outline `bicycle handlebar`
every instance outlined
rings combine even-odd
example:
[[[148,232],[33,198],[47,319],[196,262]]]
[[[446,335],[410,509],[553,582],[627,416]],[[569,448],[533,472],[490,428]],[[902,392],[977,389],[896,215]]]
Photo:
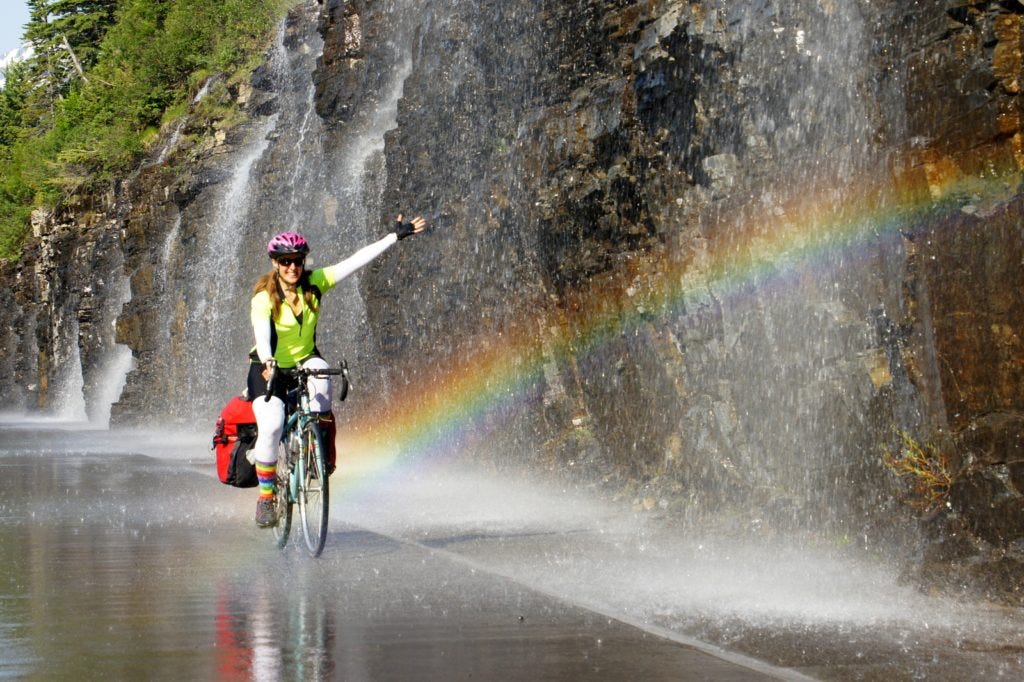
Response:
[[[281,372],[288,375],[298,377],[320,377],[332,375],[340,375],[346,370],[337,368],[310,369],[297,367],[296,368],[280,369]]]
[[[337,368],[306,368],[297,366],[290,368],[281,368],[274,364],[270,366],[270,372],[267,381],[267,387],[264,400],[268,402],[273,394],[274,383],[279,374],[300,378],[315,377],[323,377],[337,375],[341,375],[345,377],[342,400],[343,400],[348,391],[348,371],[347,362],[343,360],[341,366]]]

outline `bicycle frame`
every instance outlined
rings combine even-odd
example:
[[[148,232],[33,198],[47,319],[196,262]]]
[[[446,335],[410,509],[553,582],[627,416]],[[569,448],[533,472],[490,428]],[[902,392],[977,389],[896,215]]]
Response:
[[[286,402],[286,417],[281,440],[287,454],[288,478],[288,501],[292,503],[297,502],[298,494],[298,482],[305,473],[304,469],[305,465],[303,458],[296,456],[300,450],[288,441],[297,438],[313,420],[309,407],[309,397],[304,385],[292,390],[298,393],[298,406],[289,408],[290,402]]]

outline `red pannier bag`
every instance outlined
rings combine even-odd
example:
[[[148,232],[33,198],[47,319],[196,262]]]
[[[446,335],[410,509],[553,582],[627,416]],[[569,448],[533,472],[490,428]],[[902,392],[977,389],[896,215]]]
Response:
[[[258,483],[254,465],[248,461],[247,454],[254,444],[257,436],[256,422],[251,402],[235,395],[227,404],[222,411],[216,423],[212,447],[216,452],[216,459],[218,478],[222,483],[241,488],[256,487]]]

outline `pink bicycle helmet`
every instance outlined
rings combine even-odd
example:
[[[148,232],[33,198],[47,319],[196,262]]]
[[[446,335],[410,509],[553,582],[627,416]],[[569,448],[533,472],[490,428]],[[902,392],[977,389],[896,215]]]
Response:
[[[305,255],[309,253],[309,245],[305,238],[296,232],[287,231],[272,237],[267,246],[268,254],[271,258],[288,255],[299,254]]]

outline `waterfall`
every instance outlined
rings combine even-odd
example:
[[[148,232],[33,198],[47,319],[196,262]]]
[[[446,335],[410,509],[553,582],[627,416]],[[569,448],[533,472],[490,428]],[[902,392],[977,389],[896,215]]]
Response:
[[[379,226],[378,216],[389,212],[380,205],[382,193],[387,181],[386,166],[383,156],[385,134],[395,126],[398,102],[401,97],[404,82],[411,70],[410,62],[405,60],[394,65],[386,80],[379,103],[361,126],[356,127],[344,146],[336,156],[334,178],[345,178],[334,189],[325,208],[322,226],[314,225],[309,232],[319,244],[328,245],[330,257],[335,259],[382,237],[389,226]],[[359,292],[357,273],[332,296],[331,313],[322,323],[323,335],[327,340],[322,349],[334,362],[345,357],[358,364],[358,375],[365,377],[373,373],[371,353],[361,340],[365,334],[366,316],[365,304]],[[391,213],[401,209],[390,206]]]
[[[61,421],[87,421],[87,416],[82,365],[78,342],[79,332],[78,323],[73,310],[66,309],[56,315],[54,327],[54,337],[52,362],[55,369],[52,373],[50,392],[51,399],[49,413]]]
[[[702,61],[716,48],[732,55],[730,62],[708,67],[698,76],[736,84],[743,95],[725,96],[725,87],[694,93],[710,119],[702,129],[689,132],[701,141],[694,162],[701,200],[710,206],[699,217],[703,244],[718,260],[719,273],[702,280],[695,268],[685,274],[702,284],[687,288],[677,315],[668,320],[675,344],[685,352],[682,376],[689,393],[678,404],[679,432],[689,454],[683,465],[701,473],[687,513],[762,528],[804,528],[836,533],[847,523],[859,524],[851,507],[871,508],[875,495],[857,468],[865,466],[858,454],[874,446],[865,420],[874,395],[865,367],[875,340],[869,312],[880,288],[867,248],[830,240],[829,230],[849,219],[860,195],[871,190],[864,180],[886,168],[885,150],[870,148],[880,124],[879,109],[888,105],[899,111],[899,99],[882,91],[865,94],[876,66],[869,17],[861,3],[718,3],[708,6],[705,26],[729,25],[729,33],[703,32]],[[702,316],[718,319],[714,336],[702,338]],[[694,142],[683,137],[682,153],[693,153]],[[685,88],[683,77],[665,87]]]
[[[175,124],[171,133],[167,141],[162,147],[152,165],[158,165],[165,162],[168,156],[176,147],[180,139],[182,131],[190,119],[187,115],[181,117]],[[205,98],[209,91],[210,87],[217,79],[213,77],[206,79],[201,87],[191,101],[193,107],[199,103]]]
[[[184,278],[179,284],[184,287],[168,300],[171,306],[166,312],[166,323],[172,327],[170,334],[176,344],[171,355],[187,364],[186,377],[188,394],[199,400],[211,398],[211,392],[222,392],[224,386],[240,387],[238,367],[244,354],[234,329],[246,317],[232,307],[244,291],[239,276],[239,250],[249,234],[252,197],[255,187],[254,169],[270,144],[269,137],[277,126],[278,116],[274,114],[256,124],[248,133],[247,142],[236,160],[218,201],[207,232],[189,252],[179,255],[175,260],[183,263]],[[184,324],[177,324],[183,313],[178,307],[179,300],[184,312]]]
[[[280,26],[261,77],[274,106],[250,124],[202,198],[182,211],[163,244],[156,284],[160,295],[161,345],[166,344],[149,363],[164,364],[189,399],[169,409],[185,418],[218,407],[230,392],[244,389],[246,355],[253,342],[248,310],[252,284],[268,267],[265,245],[270,236],[287,229],[302,232],[312,243],[309,267],[330,264],[385,233],[376,225],[383,172],[382,148],[385,132],[394,126],[396,108],[409,67],[408,58],[398,60],[381,80],[380,88],[345,125],[343,134],[328,130],[316,109],[313,75],[324,46],[317,27],[320,6],[312,1],[293,10]],[[327,298],[328,311],[320,325],[318,346],[330,362],[359,355],[366,315],[356,286],[348,281]]]
[[[166,237],[162,248],[160,252],[160,257],[158,262],[157,279],[158,290],[165,292],[169,279],[169,271],[174,263],[175,249],[180,240],[181,226],[181,216],[180,214],[175,217],[174,222]]]
[[[112,405],[118,400],[125,385],[128,374],[134,366],[134,359],[130,349],[126,346],[114,342],[116,322],[123,306],[131,300],[131,289],[128,279],[124,275],[122,266],[115,285],[106,293],[100,323],[101,331],[107,339],[103,353],[96,365],[88,374],[86,399],[89,421],[93,426],[104,428],[109,426]]]
[[[124,304],[131,300],[131,290],[124,269],[119,237],[115,229],[99,232],[97,238],[71,254],[72,262],[88,258],[91,262],[90,267],[77,270],[68,267],[62,279],[49,285],[49,294],[55,303],[51,316],[52,353],[48,370],[50,383],[45,392],[49,399],[49,412],[59,420],[87,422],[93,427],[105,428],[109,425],[111,406],[118,400],[134,361],[130,348],[115,342],[116,322]]]
[[[181,132],[187,122],[187,118],[182,117],[175,125],[171,135],[166,143],[161,149],[153,165],[158,165],[162,163],[166,160],[167,156],[176,146],[180,138]]]

